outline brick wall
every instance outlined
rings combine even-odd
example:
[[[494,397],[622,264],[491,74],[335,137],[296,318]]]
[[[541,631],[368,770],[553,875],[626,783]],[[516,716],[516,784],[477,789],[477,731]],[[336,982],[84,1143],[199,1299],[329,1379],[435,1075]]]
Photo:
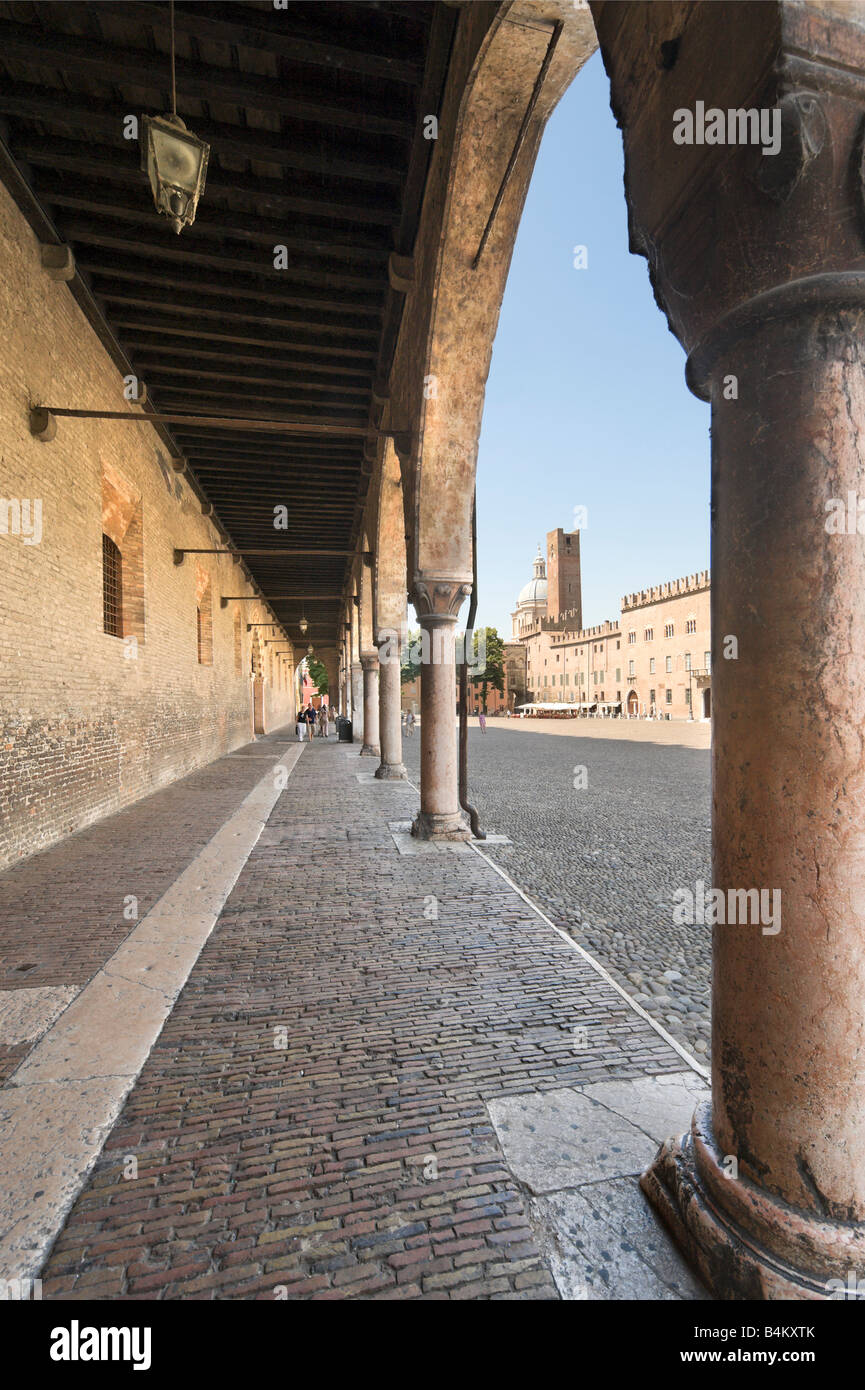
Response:
[[[29,524],[13,535],[18,508],[0,509],[0,577],[3,615],[0,627],[0,867],[23,857],[249,741],[252,736],[251,650],[245,623],[272,619],[260,601],[220,606],[221,592],[255,594],[231,559],[198,556],[212,593],[212,665],[198,661],[196,602],[197,571],[193,556],[174,566],[174,546],[207,547],[221,543],[191,490],[170,468],[165,446],[151,426],[60,419],[55,440],[44,444],[29,434],[30,403],[128,410],[121,377],[64,284],[50,280],[41,269],[37,239],[0,185],[0,334],[0,498],[30,501]],[[138,640],[108,635],[103,626],[102,539],[105,478],[140,498],[140,536],[131,523],[123,543],[136,548],[129,599],[137,605],[125,628]],[[264,682],[265,728],[269,730],[293,721],[292,682],[284,679]],[[41,539],[34,523],[34,499],[41,501]],[[240,609],[240,654],[238,663],[236,611]]]

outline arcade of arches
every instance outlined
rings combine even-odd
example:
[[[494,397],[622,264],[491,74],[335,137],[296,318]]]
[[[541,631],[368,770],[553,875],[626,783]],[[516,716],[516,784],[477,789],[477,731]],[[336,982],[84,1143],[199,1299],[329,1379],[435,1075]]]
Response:
[[[824,502],[859,488],[865,397],[860,360],[865,296],[865,197],[860,148],[865,109],[865,12],[834,0],[729,3],[514,0],[370,6],[338,2],[333,38],[267,6],[178,4],[178,92],[188,95],[187,125],[212,143],[208,182],[195,225],[168,239],[118,125],[143,82],[160,110],[165,43],[142,36],[156,6],[1,5],[0,241],[4,255],[2,397],[5,751],[2,852],[8,865],[293,721],[295,669],[308,641],[322,661],[365,767],[383,781],[403,782],[397,637],[406,630],[409,600],[433,653],[421,676],[421,778],[415,837],[454,843],[471,835],[458,802],[454,634],[472,586],[471,517],[485,382],[514,240],[544,124],[599,43],[625,148],[627,216],[632,250],[646,258],[657,303],[687,355],[687,384],[712,407],[712,634],[736,633],[738,660],[713,660],[713,882],[722,889],[779,888],[784,910],[781,932],[715,928],[712,1101],[697,1110],[690,1133],[665,1145],[642,1179],[644,1190],[705,1282],[727,1298],[820,1298],[828,1278],[865,1271],[865,912],[862,883],[865,680],[861,545],[825,532]],[[750,146],[673,143],[673,112],[700,102],[725,108],[780,107],[784,145],[777,161]],[[297,91],[287,98],[278,76],[303,40]],[[101,528],[121,558],[103,587]],[[289,268],[279,282],[271,247],[288,238]],[[132,405],[123,383],[131,372],[149,387]],[[633,371],[623,324],[622,390]],[[321,150],[323,174],[310,173],[309,148]],[[436,114],[437,139],[424,138],[424,115]]]

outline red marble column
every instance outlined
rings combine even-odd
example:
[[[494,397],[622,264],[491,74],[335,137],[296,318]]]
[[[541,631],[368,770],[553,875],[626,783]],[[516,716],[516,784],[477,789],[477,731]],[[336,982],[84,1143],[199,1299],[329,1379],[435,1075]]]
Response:
[[[649,259],[655,296],[688,354],[687,382],[712,408],[713,887],[724,912],[713,929],[712,1101],[696,1113],[689,1134],[664,1144],[641,1185],[700,1274],[718,1298],[822,1299],[865,1273],[865,610],[865,535],[857,533],[858,497],[865,494],[865,183],[861,137],[865,116],[865,30],[852,10],[781,3],[659,6],[597,2],[592,7],[624,140],[631,244]],[[730,138],[714,145],[673,141],[677,114],[701,103],[722,113],[754,107],[779,134],[778,142]]]

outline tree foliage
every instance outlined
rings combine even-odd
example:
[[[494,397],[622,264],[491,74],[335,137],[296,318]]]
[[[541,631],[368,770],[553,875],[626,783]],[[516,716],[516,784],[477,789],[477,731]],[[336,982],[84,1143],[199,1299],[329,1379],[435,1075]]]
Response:
[[[477,668],[479,659],[480,641],[482,635],[485,640],[485,663],[482,671],[474,670],[470,678],[473,690],[476,695],[479,685],[481,702],[485,714],[487,709],[488,692],[490,688],[504,694],[504,642],[495,628],[487,627],[474,633],[473,654],[473,667]]]
[[[318,694],[322,696],[329,693],[329,684],[326,669],[323,663],[315,657],[307,657],[307,667],[310,678],[316,688]]]
[[[407,632],[406,641],[401,653],[401,685],[417,680],[421,672],[421,630]]]

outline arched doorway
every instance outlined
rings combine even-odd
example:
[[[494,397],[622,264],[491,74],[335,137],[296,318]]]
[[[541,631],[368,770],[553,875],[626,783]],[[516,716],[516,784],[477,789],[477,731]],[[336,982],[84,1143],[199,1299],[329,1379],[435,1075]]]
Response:
[[[264,736],[265,730],[264,689],[260,640],[257,633],[254,633],[250,651],[251,665],[252,700],[252,720],[254,737]]]
[[[638,696],[636,690],[629,690],[627,697],[627,714],[629,718],[634,718],[638,716],[639,706]]]

